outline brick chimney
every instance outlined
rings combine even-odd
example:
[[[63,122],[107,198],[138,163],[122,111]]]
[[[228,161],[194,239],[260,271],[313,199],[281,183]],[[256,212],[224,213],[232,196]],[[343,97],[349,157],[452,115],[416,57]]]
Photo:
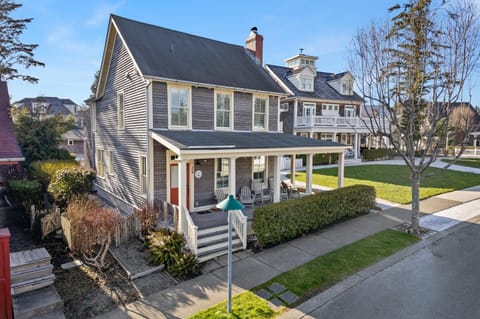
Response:
[[[245,47],[251,52],[252,52],[255,57],[257,62],[261,65],[263,65],[263,36],[257,33],[258,30],[257,27],[252,27],[250,31],[250,33],[246,41]]]

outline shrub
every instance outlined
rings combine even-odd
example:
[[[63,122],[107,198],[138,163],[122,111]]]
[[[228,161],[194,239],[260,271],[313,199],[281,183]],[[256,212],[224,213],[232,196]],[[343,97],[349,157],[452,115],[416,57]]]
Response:
[[[147,204],[143,206],[139,209],[137,209],[133,212],[140,218],[141,226],[141,231],[143,235],[145,235],[154,230],[157,225],[163,209],[156,201],[152,204]]]
[[[30,207],[34,204],[38,205],[42,199],[42,186],[38,181],[34,180],[10,180],[9,183],[9,192],[16,206],[22,206],[26,211],[30,211]]]
[[[320,165],[333,164],[338,162],[338,153],[327,153],[323,154],[314,154],[313,159],[313,165]],[[304,165],[306,162],[306,155],[298,155],[297,158],[302,158]]]
[[[60,206],[65,206],[68,201],[75,196],[89,193],[92,189],[93,181],[95,178],[95,174],[93,170],[87,170],[79,168],[65,168],[57,171],[53,177],[48,187],[48,191]]]
[[[252,225],[260,245],[265,246],[275,245],[295,238],[303,234],[317,230],[323,227],[344,219],[358,216],[367,213],[375,204],[375,191],[374,187],[363,185],[352,186],[291,200],[255,208]]]
[[[70,227],[71,237],[74,244],[72,245],[74,252],[81,254],[86,263],[95,266],[100,269],[104,269],[108,266],[105,263],[105,257],[111,243],[112,237],[120,217],[118,211],[113,209],[101,207],[97,201],[89,199],[85,196],[82,196],[73,198],[67,207],[66,216],[70,223]]]
[[[79,166],[77,162],[73,160],[66,160],[62,161],[58,160],[50,160],[48,161],[38,161],[34,162],[30,165],[30,169],[32,176],[40,182],[43,186],[45,190],[46,190],[51,180],[57,171],[61,169],[70,168],[75,168]]]
[[[151,263],[155,265],[159,265],[164,264],[167,271],[176,277],[183,278],[187,278],[199,274],[199,263],[197,258],[190,252],[185,251],[186,241],[182,235],[174,231],[173,232],[166,228],[165,228],[157,232],[153,232],[146,237],[149,243],[149,256],[148,258]]]
[[[385,148],[379,148],[377,149],[363,149],[362,152],[362,159],[365,161],[369,161],[380,160],[389,159],[393,156],[390,150]]]

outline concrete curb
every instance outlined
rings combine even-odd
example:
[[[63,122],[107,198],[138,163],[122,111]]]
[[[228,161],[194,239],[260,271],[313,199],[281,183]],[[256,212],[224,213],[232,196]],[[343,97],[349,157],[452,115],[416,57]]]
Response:
[[[335,298],[343,294],[350,289],[378,273],[394,265],[409,256],[414,254],[432,244],[469,225],[469,221],[464,221],[445,230],[434,234],[424,239],[419,242],[400,251],[391,256],[376,263],[358,272],[310,299],[280,316],[279,318],[288,319],[311,318],[308,314],[321,307]]]

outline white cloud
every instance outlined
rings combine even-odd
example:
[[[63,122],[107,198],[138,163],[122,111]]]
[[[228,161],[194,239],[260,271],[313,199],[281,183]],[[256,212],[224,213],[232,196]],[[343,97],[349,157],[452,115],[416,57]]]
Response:
[[[95,7],[93,14],[86,22],[87,25],[92,26],[96,26],[102,23],[107,19],[108,19],[109,15],[114,12],[122,6],[123,6],[125,2],[124,0],[113,3],[101,3]]]

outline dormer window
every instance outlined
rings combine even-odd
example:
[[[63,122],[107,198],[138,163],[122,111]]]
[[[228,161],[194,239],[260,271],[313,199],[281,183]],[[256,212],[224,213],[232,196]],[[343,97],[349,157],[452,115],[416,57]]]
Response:
[[[345,95],[352,95],[353,93],[353,82],[349,80],[342,82],[342,94]]]
[[[300,90],[305,91],[312,92],[313,90],[313,80],[312,78],[302,77],[300,79]]]

